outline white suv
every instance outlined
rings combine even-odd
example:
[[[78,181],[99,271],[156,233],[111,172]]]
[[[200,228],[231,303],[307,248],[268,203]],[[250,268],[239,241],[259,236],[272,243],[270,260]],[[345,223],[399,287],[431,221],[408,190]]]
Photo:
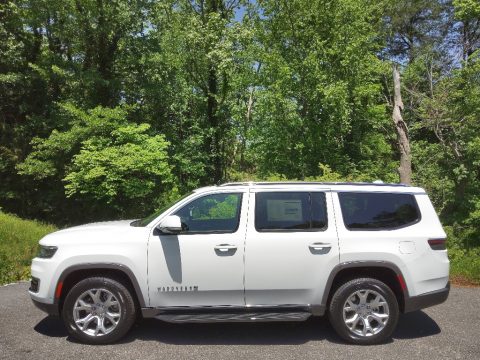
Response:
[[[446,236],[428,196],[423,189],[401,185],[376,184],[306,183],[232,183],[199,189],[167,209],[142,220],[98,223],[70,228],[47,235],[40,241],[41,252],[32,262],[32,280],[29,292],[35,304],[47,313],[60,315],[71,335],[87,343],[110,343],[124,336],[139,316],[152,317],[171,322],[296,321],[327,314],[333,327],[342,338],[357,344],[374,344],[389,338],[395,328],[400,312],[408,312],[444,302],[449,294],[449,263],[445,246]]]

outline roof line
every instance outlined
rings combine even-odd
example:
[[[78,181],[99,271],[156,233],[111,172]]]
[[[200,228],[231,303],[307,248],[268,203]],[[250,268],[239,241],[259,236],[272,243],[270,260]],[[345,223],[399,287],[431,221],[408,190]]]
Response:
[[[337,185],[372,186],[383,186],[404,187],[408,187],[410,186],[402,183],[390,183],[368,182],[320,182],[296,181],[284,181],[268,182],[264,181],[262,182],[231,182],[222,184],[217,186],[223,187],[234,186],[249,186],[258,185],[262,186],[275,185]]]

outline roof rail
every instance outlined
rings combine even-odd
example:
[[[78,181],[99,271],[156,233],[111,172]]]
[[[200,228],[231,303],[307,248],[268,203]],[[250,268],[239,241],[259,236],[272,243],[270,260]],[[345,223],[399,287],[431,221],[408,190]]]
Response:
[[[279,185],[344,185],[367,186],[385,186],[404,187],[408,187],[408,185],[401,183],[395,183],[371,182],[326,182],[304,181],[276,181],[272,182],[264,181],[259,182],[231,182],[218,185],[222,187],[227,186],[250,186],[254,185],[258,186]]]
[[[218,185],[219,186],[223,187],[224,186],[250,186],[256,184],[253,182],[228,182],[230,183],[226,183]]]

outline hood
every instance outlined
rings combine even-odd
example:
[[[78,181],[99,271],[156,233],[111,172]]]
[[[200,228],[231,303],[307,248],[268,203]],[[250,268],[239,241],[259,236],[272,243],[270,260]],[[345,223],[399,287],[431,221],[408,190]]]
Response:
[[[41,245],[55,245],[59,243],[72,243],[79,242],[84,244],[108,241],[118,241],[123,238],[133,238],[129,235],[147,230],[145,228],[141,228],[130,226],[130,225],[133,220],[123,220],[119,221],[115,221],[99,222],[76,226],[60,230],[49,234],[39,241]]]
[[[95,230],[105,231],[112,230],[120,228],[130,227],[130,224],[135,220],[133,219],[129,220],[109,221],[102,222],[98,222],[81,225],[71,227],[57,231],[55,234],[63,234],[72,232],[85,231],[97,231]]]

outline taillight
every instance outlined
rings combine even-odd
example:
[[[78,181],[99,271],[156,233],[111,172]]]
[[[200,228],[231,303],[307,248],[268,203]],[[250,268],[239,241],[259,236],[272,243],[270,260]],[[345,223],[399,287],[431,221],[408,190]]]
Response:
[[[430,246],[433,250],[445,250],[446,248],[446,239],[429,239],[428,242]]]

